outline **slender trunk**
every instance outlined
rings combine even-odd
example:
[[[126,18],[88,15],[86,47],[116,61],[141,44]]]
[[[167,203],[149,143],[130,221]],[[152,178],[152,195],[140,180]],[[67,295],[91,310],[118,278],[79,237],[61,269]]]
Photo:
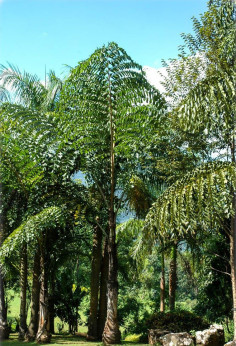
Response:
[[[104,247],[102,261],[101,269],[100,290],[99,304],[98,321],[98,339],[102,341],[102,336],[104,328],[107,315],[107,290],[108,272],[109,266],[108,245],[108,241],[107,236],[104,241]]]
[[[110,164],[111,172],[110,179],[110,196],[109,219],[109,228],[108,245],[109,263],[108,282],[107,293],[108,297],[107,304],[107,317],[104,329],[103,336],[103,342],[106,344],[115,344],[120,343],[121,339],[121,334],[119,328],[117,315],[118,295],[118,283],[117,279],[118,269],[117,255],[116,238],[116,217],[114,209],[115,199],[115,150],[115,133],[113,121],[112,95],[111,88],[111,82],[110,73],[108,72],[109,95],[108,96],[109,107],[110,125]]]
[[[109,268],[108,275],[107,298],[107,317],[104,329],[103,336],[103,340],[104,344],[116,344],[120,343],[121,339],[121,334],[119,328],[117,315],[118,295],[118,283],[117,279],[118,269],[117,254],[117,250],[115,236],[115,231],[114,216],[111,212],[110,219],[110,226],[108,244]]]
[[[175,308],[176,289],[177,287],[177,245],[173,245],[171,249],[171,259],[170,263],[169,280],[169,307],[170,311],[173,311]]]
[[[78,306],[76,306],[76,315],[75,328],[75,332],[78,332]]]
[[[101,255],[102,236],[102,232],[99,226],[95,226],[94,229],[93,245],[92,254],[91,270],[90,303],[90,313],[88,323],[88,332],[87,336],[88,340],[97,340],[98,336],[98,305],[99,283],[99,277],[101,266],[101,261],[102,253]]]
[[[4,280],[3,278],[1,266],[0,267],[0,344],[1,342],[1,341],[9,338],[9,328],[7,322],[7,312],[5,300]]]
[[[164,252],[162,252],[161,265],[161,271],[160,288],[160,311],[163,312],[165,311],[165,263]]]
[[[18,339],[20,340],[24,340],[27,330],[27,326],[26,322],[27,316],[26,306],[27,294],[27,245],[23,244],[21,255],[20,272],[20,285],[21,289],[20,296],[20,317],[19,330]]]
[[[37,334],[36,339],[38,343],[46,343],[50,342],[51,336],[50,332],[48,307],[48,287],[47,272],[45,262],[45,245],[41,244],[40,253],[40,267],[41,271],[40,282],[40,298],[39,305],[40,303],[39,312],[39,321],[38,330]]]
[[[5,339],[8,339],[9,335],[9,330],[7,322],[7,311],[5,299],[5,295],[4,280],[1,265],[0,266],[0,342]],[[3,215],[1,211],[2,207],[2,185],[0,182],[0,245],[1,247],[4,237],[4,226]]]
[[[234,228],[230,229],[234,232],[230,235],[230,254],[231,274],[231,282],[232,286],[233,302],[233,311],[234,331],[234,339],[236,342],[236,221],[234,220],[232,220],[232,227]]]
[[[51,283],[49,299],[48,305],[49,307],[49,318],[50,332],[51,334],[55,334],[55,328],[54,324],[55,314],[54,302],[55,286],[55,282],[54,271],[51,275]]]
[[[49,317],[50,333],[51,334],[55,334],[55,330],[54,321],[55,317],[54,304],[54,297],[52,296],[50,296],[48,301]]]
[[[27,337],[28,341],[32,341],[35,340],[36,334],[38,329],[39,311],[39,305],[40,285],[39,277],[40,275],[40,255],[39,248],[38,248],[35,254],[34,260],[33,275],[32,289],[31,304],[31,314],[30,321],[28,329]]]
[[[234,213],[231,218],[231,222],[230,243],[230,255],[231,275],[232,290],[233,300],[233,311],[234,331],[234,339],[236,342],[236,191],[232,189],[232,198],[233,196],[232,202],[232,206]],[[231,152],[232,162],[236,163],[235,162],[235,140],[233,139],[231,148]]]

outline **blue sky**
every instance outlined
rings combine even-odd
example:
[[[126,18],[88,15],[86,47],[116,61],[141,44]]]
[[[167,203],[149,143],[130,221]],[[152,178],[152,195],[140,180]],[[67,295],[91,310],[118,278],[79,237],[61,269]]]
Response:
[[[136,62],[153,67],[161,68],[161,59],[166,59],[177,56],[177,48],[183,42],[179,34],[183,32],[187,33],[192,31],[191,16],[198,16],[206,10],[206,0],[0,0],[0,63],[4,64],[8,61],[16,65],[22,70],[38,74],[40,78],[44,78],[45,64],[48,70],[53,69],[59,76],[65,69],[64,65],[75,66],[78,61],[86,58],[97,48],[111,41],[118,42]]]

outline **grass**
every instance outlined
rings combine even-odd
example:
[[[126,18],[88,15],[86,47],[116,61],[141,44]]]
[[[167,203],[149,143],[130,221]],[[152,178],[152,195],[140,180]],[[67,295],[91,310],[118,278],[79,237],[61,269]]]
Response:
[[[85,337],[80,335],[87,332],[87,326],[79,326],[79,335],[74,336],[66,334],[58,334],[53,335],[51,341],[50,345],[59,346],[67,345],[72,346],[100,346],[104,345],[100,342],[88,342]],[[14,329],[15,319],[19,319],[20,295],[12,290],[7,292],[9,301],[8,308],[8,319],[13,320],[13,331]],[[35,346],[38,344],[34,342],[27,342],[18,341],[18,334],[13,332],[10,336],[9,340],[2,342],[0,346]],[[132,335],[127,337],[122,343],[123,346],[127,345],[131,345],[136,346],[134,345],[144,346],[144,344],[138,344],[139,335]],[[62,321],[57,317],[55,319],[55,330],[57,334],[58,332],[58,324],[62,325]],[[64,327],[62,332],[68,332],[68,325],[64,322]],[[28,313],[27,322],[29,322],[30,314],[30,309],[28,309]],[[85,320],[85,316],[81,316],[84,320]]]
[[[96,345],[102,345],[102,343],[98,343],[96,344],[91,342],[87,342],[86,338],[78,336],[64,335],[53,335],[51,341],[50,345],[68,345],[72,346],[79,345],[87,345],[91,344]],[[10,339],[3,342],[1,346],[17,346],[21,345],[22,346],[23,344],[29,346],[37,345],[37,343],[35,342],[24,342],[18,341],[18,334],[10,334]]]
[[[53,335],[51,341],[50,345],[59,346],[67,345],[72,346],[80,346],[78,345],[85,346],[100,346],[104,345],[100,342],[88,342],[85,337],[78,336],[64,335]],[[21,346],[25,345],[29,346],[33,346],[38,345],[34,342],[28,342],[30,343],[22,342],[18,341],[18,334],[10,334],[10,339],[3,342],[2,342],[1,346]],[[143,346],[146,344],[138,344],[136,340],[134,342],[128,341],[123,341],[122,344],[123,346],[127,345],[131,345],[135,346],[136,345]]]
[[[14,332],[16,324],[16,320],[19,320],[20,302],[20,295],[19,293],[14,291],[15,290],[9,290],[7,291],[8,305],[8,310],[7,314],[8,318],[8,322],[12,321],[12,329]],[[63,325],[62,333],[66,333],[69,329],[68,324],[61,321],[60,318],[56,317],[54,321],[55,331],[57,333],[59,333],[58,327],[59,325]],[[87,331],[87,327],[85,326],[79,326],[79,332],[84,333],[88,332]],[[28,309],[27,320],[27,324],[29,324],[30,318],[30,306]],[[82,321],[82,322],[86,322],[86,317],[81,313],[80,313]],[[30,303],[29,301],[28,304]]]

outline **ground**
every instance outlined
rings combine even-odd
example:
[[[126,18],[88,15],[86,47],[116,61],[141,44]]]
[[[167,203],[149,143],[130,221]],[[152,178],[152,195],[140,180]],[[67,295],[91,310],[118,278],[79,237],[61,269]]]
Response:
[[[58,346],[68,345],[71,346],[101,346],[102,344],[103,343],[95,342],[88,342],[85,337],[78,336],[64,335],[53,335],[52,337],[51,344],[49,345]],[[10,339],[3,342],[2,342],[1,346],[14,346],[23,345],[23,342],[19,342],[18,339],[18,334],[10,334]],[[143,344],[138,344],[134,342],[126,341],[122,341],[122,346],[128,345],[131,346],[137,346],[135,345],[142,346],[147,346]],[[27,343],[24,342],[24,345],[30,346],[37,345],[35,342]]]

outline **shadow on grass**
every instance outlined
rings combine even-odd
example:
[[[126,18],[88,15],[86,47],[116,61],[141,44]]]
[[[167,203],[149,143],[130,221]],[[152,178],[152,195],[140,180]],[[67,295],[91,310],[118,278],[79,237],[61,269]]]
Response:
[[[64,334],[62,335],[53,335],[51,341],[50,345],[68,345],[72,346],[77,345],[102,345],[102,343],[96,343],[88,342],[85,337],[68,335]],[[1,343],[1,346],[22,346],[23,344],[26,346],[34,346],[38,344],[35,342],[31,342],[19,341],[18,338],[18,334],[11,334],[9,340],[5,340],[5,341]]]
[[[51,341],[50,345],[68,345],[72,346],[81,345],[86,346],[84,345],[91,346],[101,346],[104,344],[101,342],[90,342],[86,340],[86,337],[80,336],[76,336],[65,334],[55,334],[57,335],[53,335]],[[23,344],[26,346],[34,346],[39,345],[35,342],[29,342],[19,341],[18,338],[18,334],[11,334],[9,340],[7,340],[1,343],[1,346],[23,346]],[[137,345],[142,346],[145,344],[139,344],[135,342],[129,341],[122,341],[122,346],[129,345]]]

